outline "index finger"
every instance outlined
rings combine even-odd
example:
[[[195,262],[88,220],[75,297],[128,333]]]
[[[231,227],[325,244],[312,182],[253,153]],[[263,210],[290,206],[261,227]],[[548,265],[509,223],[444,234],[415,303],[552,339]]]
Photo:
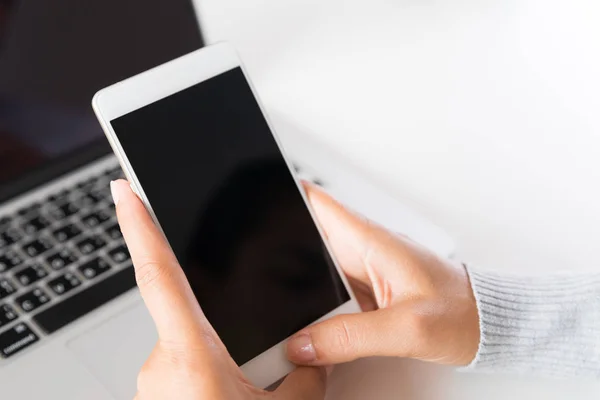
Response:
[[[116,207],[119,224],[130,252],[135,269],[137,283],[145,303],[155,323],[161,341],[186,345],[207,345],[214,346],[216,339],[214,331],[206,319],[176,258],[163,235],[155,224],[140,200],[133,192],[128,182],[123,180],[111,181],[111,190]]]

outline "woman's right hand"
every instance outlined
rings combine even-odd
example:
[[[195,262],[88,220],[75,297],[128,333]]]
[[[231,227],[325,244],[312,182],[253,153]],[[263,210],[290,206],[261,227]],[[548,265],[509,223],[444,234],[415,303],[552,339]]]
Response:
[[[464,366],[473,360],[478,350],[480,337],[478,310],[468,276],[463,266],[439,257],[407,238],[393,233],[349,211],[316,187],[306,186],[307,194],[334,254],[355,292],[364,313],[338,316],[307,328],[295,335],[288,343],[288,358],[299,365],[328,365],[346,362],[368,356],[392,356],[412,358],[439,363]]]

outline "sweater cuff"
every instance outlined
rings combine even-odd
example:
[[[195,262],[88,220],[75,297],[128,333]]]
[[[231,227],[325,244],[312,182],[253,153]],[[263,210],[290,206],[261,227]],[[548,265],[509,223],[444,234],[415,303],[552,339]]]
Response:
[[[600,376],[600,274],[557,275],[553,276],[525,277],[506,275],[467,268],[479,312],[480,324],[480,343],[477,355],[470,365],[462,369],[486,372],[515,372],[567,377],[572,376]]]

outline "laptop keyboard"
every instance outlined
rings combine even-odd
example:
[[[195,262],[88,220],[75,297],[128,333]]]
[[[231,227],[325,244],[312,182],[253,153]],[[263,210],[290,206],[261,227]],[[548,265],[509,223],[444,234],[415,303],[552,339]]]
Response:
[[[39,341],[41,336],[50,334],[124,293],[135,286],[133,268],[117,222],[110,193],[109,181],[123,176],[118,167],[78,183],[70,189],[60,191],[48,197],[45,201],[33,203],[11,215],[0,216],[0,358],[7,358]]]
[[[10,357],[38,342],[45,335],[49,335],[131,289],[136,286],[133,267],[116,219],[109,187],[109,181],[122,177],[121,169],[117,167],[77,183],[71,188],[52,194],[44,201],[32,203],[13,214],[0,216],[0,360]],[[295,170],[302,178],[307,178],[317,185],[323,185],[320,181],[308,176],[296,165]]]

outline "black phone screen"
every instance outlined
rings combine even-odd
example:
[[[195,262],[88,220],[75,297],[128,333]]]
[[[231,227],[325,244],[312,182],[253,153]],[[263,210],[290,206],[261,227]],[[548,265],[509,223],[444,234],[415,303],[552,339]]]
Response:
[[[236,68],[111,121],[112,126],[183,269],[203,310],[235,361],[241,365],[348,301],[350,297],[341,280],[297,186],[241,69]]]

